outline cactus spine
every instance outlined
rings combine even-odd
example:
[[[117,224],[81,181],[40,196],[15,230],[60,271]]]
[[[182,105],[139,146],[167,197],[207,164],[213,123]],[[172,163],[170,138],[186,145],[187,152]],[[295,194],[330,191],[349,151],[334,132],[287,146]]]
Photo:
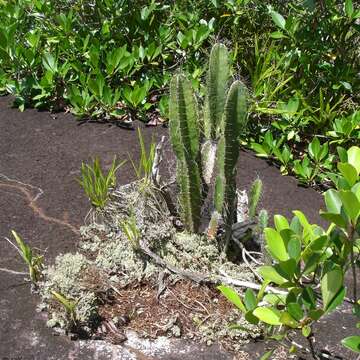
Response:
[[[169,108],[170,114],[170,121],[169,125],[171,142],[177,159],[177,178],[180,189],[180,201],[183,221],[187,230],[191,232],[197,232],[200,224],[200,216],[202,200],[201,195],[202,186],[201,186],[199,142],[199,127],[196,102],[190,82],[181,75],[176,75],[172,80],[170,86],[170,104]]]

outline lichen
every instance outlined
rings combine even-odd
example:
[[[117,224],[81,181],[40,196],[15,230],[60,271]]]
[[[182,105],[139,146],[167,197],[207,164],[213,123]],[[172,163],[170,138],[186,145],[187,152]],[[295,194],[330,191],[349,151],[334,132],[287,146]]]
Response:
[[[51,296],[51,290],[59,292],[65,296],[75,298],[79,296],[82,291],[80,286],[79,279],[82,273],[89,263],[85,256],[79,253],[74,254],[69,253],[57,256],[55,260],[55,265],[47,268],[45,275],[46,280],[43,288],[44,292],[44,296]]]
[[[63,255],[59,255],[55,260],[55,264],[47,268],[44,272],[44,280],[41,287],[41,293],[43,304],[49,312],[48,326],[53,327],[56,325],[62,328],[68,328],[73,325],[69,317],[69,315],[65,307],[54,298],[53,291],[59,293],[67,299],[76,303],[75,313],[77,321],[87,326],[95,320],[97,316],[97,298],[94,292],[90,291],[84,282],[84,277],[90,264],[84,255],[78,253],[74,254],[68,253]]]
[[[142,279],[147,279],[156,273],[157,269],[155,265],[142,257],[134,251],[130,242],[122,236],[117,236],[110,242],[102,247],[99,251],[95,260],[95,264],[104,271],[110,274],[121,274],[121,277],[118,277],[122,286],[124,286],[135,281],[139,281]]]

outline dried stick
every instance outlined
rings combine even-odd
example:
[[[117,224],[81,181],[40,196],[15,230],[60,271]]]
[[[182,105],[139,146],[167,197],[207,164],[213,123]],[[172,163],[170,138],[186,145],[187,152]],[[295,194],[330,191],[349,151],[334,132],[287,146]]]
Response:
[[[211,276],[195,272],[180,269],[168,263],[163,259],[152,251],[149,248],[144,242],[140,242],[140,249],[154,261],[158,265],[166,268],[173,273],[179,275],[184,278],[186,278],[199,284],[218,285],[222,283],[234,286],[241,287],[250,288],[256,290],[260,290],[262,286],[255,283],[231,278],[223,271],[219,270],[219,273],[223,276]],[[276,294],[286,294],[286,292],[269,286],[265,289],[269,292]]]

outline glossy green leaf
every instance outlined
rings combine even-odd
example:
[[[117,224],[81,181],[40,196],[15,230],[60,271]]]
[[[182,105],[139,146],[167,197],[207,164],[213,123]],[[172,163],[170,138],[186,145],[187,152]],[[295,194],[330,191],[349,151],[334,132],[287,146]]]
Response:
[[[321,282],[321,291],[323,302],[323,307],[326,312],[329,306],[336,296],[343,285],[343,273],[339,268],[335,268],[335,269],[328,272],[322,277]]]
[[[265,280],[268,280],[276,284],[280,285],[286,282],[287,280],[283,277],[276,271],[274,267],[270,266],[260,266],[257,271]]]
[[[298,236],[294,235],[295,236],[292,236],[287,245],[287,250],[290,257],[291,258],[296,260],[300,260],[299,259],[301,255],[301,242]]]
[[[55,73],[57,70],[57,64],[56,60],[52,54],[48,53],[47,53],[43,56],[42,61],[43,65],[46,69],[52,73]]]
[[[357,180],[358,179],[358,175],[357,171],[355,167],[348,163],[338,163],[337,166],[339,170],[350,186],[353,186]]]
[[[282,312],[280,318],[280,322],[285,325],[292,328],[296,328],[300,325],[299,324],[288,312]]]
[[[347,151],[348,159],[348,163],[352,165],[357,171],[358,175],[360,172],[360,148],[355,146],[353,146]]]
[[[340,214],[336,214],[327,212],[320,212],[320,216],[326,220],[330,222],[334,223],[340,227],[345,228],[346,226],[346,220]]]
[[[358,336],[354,335],[356,336],[351,336],[343,339],[341,342],[342,345],[356,353],[360,353],[360,336]]]
[[[284,216],[280,215],[275,215],[274,218],[274,222],[276,230],[279,232],[284,229],[288,229],[289,228],[289,224],[287,220]]]
[[[297,303],[290,303],[288,304],[287,305],[287,309],[289,313],[295,320],[299,321],[303,318],[304,314],[302,309],[300,305]]]
[[[277,31],[273,32],[270,34],[271,38],[276,39],[287,38],[287,36],[280,31]]]
[[[297,267],[297,262],[293,259],[288,259],[288,260],[281,262],[280,262],[274,266],[275,270],[283,277],[289,281],[293,281],[293,277]]]
[[[273,349],[268,351],[264,354],[263,354],[259,360],[269,360],[275,351],[275,349]]]
[[[286,295],[284,294],[272,294],[270,293],[265,295],[263,300],[267,303],[274,306],[279,304],[284,305],[285,305]]]
[[[259,319],[253,314],[253,311],[248,311],[245,315],[245,320],[254,325],[257,325],[259,323]]]
[[[328,189],[324,194],[325,202],[328,212],[338,214],[340,214],[341,210],[342,203],[340,198],[339,196],[339,192],[333,189]]]
[[[318,265],[320,260],[322,256],[322,254],[318,253],[311,253],[309,257],[305,264],[303,271],[303,275],[307,275],[313,272]]]
[[[305,306],[310,309],[315,309],[317,300],[313,289],[309,286],[308,286],[304,288],[301,293],[302,299],[304,306]]]
[[[345,9],[346,15],[350,18],[352,18],[354,11],[353,3],[352,0],[345,0]]]
[[[319,139],[316,136],[309,145],[308,147],[309,153],[312,158],[316,160],[318,160],[320,152],[321,147]]]
[[[360,202],[357,197],[353,192],[346,190],[341,190],[339,193],[340,198],[344,207],[346,215],[354,222],[355,222],[360,212]]]
[[[314,240],[309,244],[307,248],[313,252],[315,252],[324,251],[324,250],[327,245],[329,241],[329,239],[327,235],[323,235]]]
[[[308,221],[306,217],[301,211],[295,210],[293,212],[296,217],[297,217],[300,223],[303,228],[303,239],[305,243],[307,243],[312,239],[314,235],[313,231],[313,227],[311,225]]]
[[[307,338],[308,337],[310,336],[311,332],[311,327],[309,326],[304,326],[302,329],[302,335]]]
[[[280,316],[281,318],[281,312],[278,310],[274,308],[266,307],[257,307],[253,312],[254,315],[261,321],[267,324],[272,325],[281,325]]]
[[[345,297],[346,292],[346,288],[344,287],[342,287],[336,295],[328,306],[326,310],[327,314],[328,313],[334,310],[340,305],[341,305]]]
[[[236,291],[229,287],[222,285],[221,285],[216,288],[228,299],[228,300],[245,314],[247,311],[240,297]]]
[[[284,17],[282,15],[275,11],[271,11],[271,16],[275,24],[282,29],[285,29],[286,21]]]
[[[274,229],[270,228],[266,228],[264,231],[266,241],[268,249],[272,256],[276,259],[280,261],[285,261],[289,259],[289,255],[288,255],[286,246],[283,239],[279,233]]]
[[[246,309],[251,311],[255,308],[257,304],[257,300],[255,295],[252,289],[248,288],[245,293],[244,300],[244,302]]]
[[[324,313],[325,312],[321,309],[317,309],[309,311],[309,316],[312,320],[316,321],[319,320]]]
[[[360,201],[360,182],[356,183],[351,189],[351,191],[355,194],[359,201]]]

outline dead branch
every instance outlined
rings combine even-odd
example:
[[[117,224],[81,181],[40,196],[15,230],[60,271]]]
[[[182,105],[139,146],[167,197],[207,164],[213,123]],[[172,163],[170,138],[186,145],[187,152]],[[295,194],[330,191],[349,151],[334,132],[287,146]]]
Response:
[[[217,285],[221,284],[225,284],[237,287],[250,288],[256,290],[260,290],[261,286],[255,283],[231,278],[223,271],[219,270],[219,273],[223,276],[212,276],[205,274],[198,273],[180,269],[170,264],[158,255],[153,252],[149,248],[144,242],[140,242],[140,249],[154,261],[157,265],[167,269],[171,272],[189,280],[193,281],[198,284]],[[286,294],[286,292],[269,286],[265,289],[269,292],[276,294]]]

